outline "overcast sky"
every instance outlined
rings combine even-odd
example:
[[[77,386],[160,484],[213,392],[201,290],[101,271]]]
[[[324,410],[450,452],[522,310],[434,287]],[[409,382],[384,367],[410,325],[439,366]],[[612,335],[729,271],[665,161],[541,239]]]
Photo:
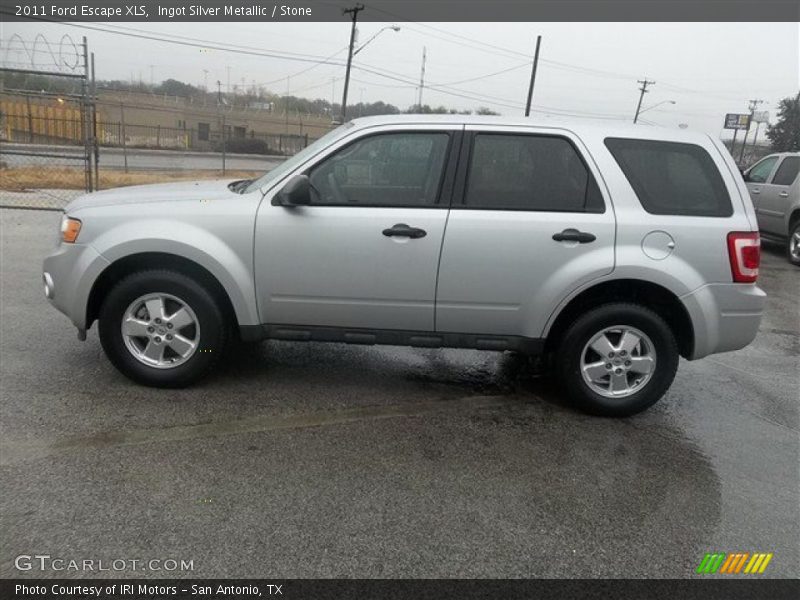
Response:
[[[486,106],[511,117],[523,114],[536,34],[543,36],[533,109],[605,118],[631,119],[639,96],[637,80],[646,77],[656,82],[645,97],[644,106],[643,120],[672,128],[681,124],[719,136],[725,112],[746,112],[749,98],[764,99],[761,109],[774,113],[778,101],[800,89],[800,25],[791,23],[400,23],[400,31],[385,30],[356,56],[348,104],[382,100],[404,108],[416,102],[423,46],[427,47],[426,84],[445,88],[425,87],[423,103],[467,110]],[[206,78],[213,90],[217,80],[233,85],[264,85],[273,92],[340,101],[344,74],[343,66],[247,55],[172,44],[59,24],[13,22],[2,24],[2,48],[15,33],[28,41],[42,33],[56,46],[64,33],[78,41],[85,34],[96,57],[97,78],[151,81],[172,78],[201,86]],[[97,24],[99,28],[171,38],[194,38],[215,44],[246,46],[266,52],[292,53],[344,62],[349,35],[349,22],[335,23],[135,23]],[[359,43],[365,42],[389,22],[359,24]],[[19,59],[19,52],[3,52],[0,61],[8,63]]]

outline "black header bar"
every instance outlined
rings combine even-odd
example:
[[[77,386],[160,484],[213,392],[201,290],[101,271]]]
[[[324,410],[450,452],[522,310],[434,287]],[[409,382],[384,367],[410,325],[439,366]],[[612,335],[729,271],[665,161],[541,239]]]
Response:
[[[747,22],[800,22],[800,0],[364,0],[365,9],[359,15],[359,21],[396,22],[415,21],[438,22]],[[137,22],[246,22],[259,21],[292,22],[338,22],[347,20],[341,11],[354,2],[326,0],[287,0],[270,2],[262,0],[89,0],[0,0],[0,11],[3,21],[42,19],[52,21]]]

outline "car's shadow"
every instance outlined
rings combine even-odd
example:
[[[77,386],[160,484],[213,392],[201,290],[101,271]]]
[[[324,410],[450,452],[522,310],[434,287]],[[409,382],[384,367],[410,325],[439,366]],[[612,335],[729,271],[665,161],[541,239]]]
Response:
[[[540,398],[553,405],[566,407],[570,404],[562,398],[555,380],[539,368],[527,357],[519,353],[448,349],[426,349],[390,346],[365,346],[329,343],[308,343],[269,341],[255,344],[232,344],[211,380],[214,385],[232,385],[242,381],[256,382],[263,378],[266,385],[279,386],[290,383],[311,388],[339,386],[366,396],[386,394],[387,389],[407,394],[415,392],[434,392],[440,395],[498,395]]]

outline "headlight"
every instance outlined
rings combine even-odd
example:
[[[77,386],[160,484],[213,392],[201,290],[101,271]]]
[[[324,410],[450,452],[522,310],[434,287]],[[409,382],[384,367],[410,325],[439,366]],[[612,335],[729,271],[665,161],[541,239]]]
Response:
[[[82,224],[80,220],[63,215],[61,226],[61,233],[62,241],[66,243],[73,243],[77,240]]]

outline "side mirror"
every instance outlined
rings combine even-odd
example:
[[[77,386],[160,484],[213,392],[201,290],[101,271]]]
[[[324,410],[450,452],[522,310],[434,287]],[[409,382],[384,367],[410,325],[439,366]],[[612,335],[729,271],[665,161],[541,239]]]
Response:
[[[749,181],[748,169],[740,168],[740,172],[744,181],[747,182]]]
[[[311,205],[311,184],[308,175],[297,175],[288,181],[284,187],[273,197],[272,204],[288,207]]]

